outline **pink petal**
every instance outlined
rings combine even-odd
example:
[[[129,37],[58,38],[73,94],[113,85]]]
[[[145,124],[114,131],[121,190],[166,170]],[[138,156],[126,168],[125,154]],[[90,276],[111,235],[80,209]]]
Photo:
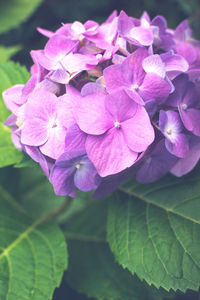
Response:
[[[45,121],[41,122],[41,119],[36,119],[28,120],[28,119],[24,122],[23,127],[21,133],[21,142],[24,144],[31,146],[39,146],[45,143],[47,140],[48,139],[47,126]]]
[[[140,85],[142,84],[145,74],[144,69],[143,71],[142,63],[144,59],[144,58],[148,56],[148,54],[147,50],[143,48],[140,48],[138,49],[127,57],[122,64],[122,72],[124,81],[129,82]]]
[[[38,27],[37,26],[37,31],[43,35],[49,38],[53,36],[54,34],[54,32],[48,30]]]
[[[197,52],[194,46],[188,42],[182,42],[178,43],[178,44],[174,46],[175,51],[180,55],[184,57],[188,62],[190,64],[194,63],[197,58]]]
[[[154,73],[163,78],[164,78],[166,73],[165,70],[165,65],[162,60],[158,54],[154,54],[156,55],[151,55],[145,58],[143,61],[142,65],[146,73]]]
[[[24,104],[25,101],[23,101],[22,96],[22,92],[24,85],[20,84],[17,84],[8,89],[4,91],[2,95],[6,106],[10,111],[16,115],[17,115],[17,112],[20,105]]]
[[[56,159],[64,152],[65,144],[65,136],[67,131],[65,128],[58,126],[54,128],[50,128],[48,131],[48,140],[41,146],[40,147],[41,152],[47,156],[52,157],[50,158]]]
[[[125,121],[121,124],[121,127],[126,143],[130,149],[136,152],[142,152],[146,150],[149,145],[153,142],[155,137],[154,130],[152,126],[148,115],[146,111],[143,107],[138,105],[138,108],[136,113],[134,117]]]
[[[141,27],[139,26],[140,27],[136,27],[132,28],[128,35],[128,37],[135,40],[141,44],[141,45],[146,46],[150,46],[153,42],[154,37],[152,31],[150,29]]]
[[[157,100],[161,103],[166,99],[171,91],[171,85],[165,80],[159,76],[153,73],[147,73],[147,74],[144,79],[143,83],[139,90],[139,93],[143,99],[147,101],[148,100],[156,99]]]
[[[106,88],[109,93],[115,92],[117,90],[122,89],[120,88],[127,86],[128,88],[131,84],[131,81],[129,80],[124,79],[123,74],[122,67],[123,66],[119,64],[117,65],[112,65],[104,69],[103,75],[104,77]],[[128,68],[127,71],[128,72],[129,72]]]
[[[93,55],[87,55],[77,54],[79,53],[74,54],[71,52],[62,59],[61,63],[66,70],[70,73],[72,74],[73,73],[80,72],[84,70],[88,70],[92,68],[98,64],[98,59]]]
[[[83,130],[85,133],[97,135],[102,134],[111,127],[113,126],[113,123],[109,118],[105,108],[105,95],[102,93],[97,93],[99,94],[94,94],[83,97],[82,97],[81,101],[77,104],[74,110],[74,115],[77,122],[81,130]]]
[[[47,58],[54,61],[58,61],[61,59],[75,48],[78,44],[79,43],[74,41],[70,39],[69,39],[63,35],[59,35],[57,34],[53,36],[52,36],[47,43],[44,49],[44,53]]]
[[[85,148],[85,143],[87,135],[82,131],[80,129],[78,125],[76,124],[75,124],[69,128],[66,135],[65,142],[65,151],[69,151],[68,152],[77,150],[81,150]]]
[[[105,102],[105,106],[107,111],[108,111],[110,116],[113,121],[123,122],[123,121],[131,118],[136,114],[138,107],[137,103],[136,103],[127,95],[125,91],[122,90],[115,93],[107,95]]]
[[[118,173],[134,164],[137,158],[137,153],[130,150],[125,143],[123,135],[121,131],[115,128],[113,128],[103,135],[99,136],[95,136],[89,135],[86,140],[86,150],[89,158],[93,163],[96,168],[98,173],[102,177]]]

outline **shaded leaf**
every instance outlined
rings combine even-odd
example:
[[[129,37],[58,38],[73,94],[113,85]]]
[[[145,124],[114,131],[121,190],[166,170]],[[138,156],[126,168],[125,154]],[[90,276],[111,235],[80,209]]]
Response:
[[[64,271],[67,265],[67,256],[66,245],[64,237],[57,225],[51,222],[47,222],[50,216],[49,215],[35,220],[30,219],[23,211],[17,203],[8,197],[8,193],[4,192],[0,188],[0,229],[1,233],[0,238],[0,299],[15,300],[27,299],[34,300],[47,300],[51,298],[55,287],[59,285]]]
[[[21,161],[22,157],[22,153],[14,147],[14,146],[11,140],[11,132],[10,128],[7,127],[0,123],[0,167],[4,167]]]
[[[141,279],[145,279],[148,284],[153,284],[157,287],[162,287],[167,290],[171,289],[185,291],[188,289],[197,290],[200,284],[200,176],[197,171],[180,179],[170,176],[153,184],[143,185],[136,183],[133,179],[120,188],[121,192],[117,192],[110,200],[107,229],[108,231],[107,238],[111,248],[117,260],[124,268],[128,268],[132,273],[136,273]]]
[[[8,58],[10,58],[18,52],[21,48],[20,46],[16,46],[8,47],[0,46],[0,63],[4,63],[10,59]]]
[[[30,0],[32,1],[26,0],[7,0],[5,1],[0,1],[0,9],[1,13],[0,24],[0,33],[2,33],[6,32],[11,29],[18,26],[30,16],[39,5],[42,1],[43,0]]]
[[[107,205],[107,201],[92,202],[81,213],[77,214],[66,224],[65,228],[66,236],[68,241],[69,253],[70,257],[69,264],[69,269],[66,275],[66,279],[69,285],[80,292],[88,295],[88,297],[94,297],[100,300],[106,299],[131,300],[146,300],[163,299],[163,297],[169,296],[169,294],[150,287],[146,284],[138,279],[136,275],[132,276],[127,270],[123,270],[115,261],[113,256],[109,249],[105,239],[105,234]]]

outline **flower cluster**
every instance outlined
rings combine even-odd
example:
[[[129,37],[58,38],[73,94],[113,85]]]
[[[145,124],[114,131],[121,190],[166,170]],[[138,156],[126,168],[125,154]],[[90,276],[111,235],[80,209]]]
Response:
[[[16,85],[3,92],[4,103],[12,113],[5,124],[12,126],[12,139],[17,148],[23,150],[34,160],[39,163],[52,184],[56,194],[75,197],[77,188],[83,191],[95,190],[94,196],[98,198],[114,190],[125,180],[134,175],[139,183],[149,183],[157,180],[169,172],[177,176],[181,176],[191,171],[197,163],[200,157],[200,42],[194,39],[188,22],[184,21],[174,30],[167,28],[165,17],[157,16],[152,20],[145,11],[139,20],[129,16],[122,10],[119,15],[114,11],[102,25],[90,20],[83,24],[79,22],[63,24],[55,33],[38,27],[39,32],[49,38],[44,49],[31,51],[31,55],[34,63],[31,69],[31,79],[24,85]]]

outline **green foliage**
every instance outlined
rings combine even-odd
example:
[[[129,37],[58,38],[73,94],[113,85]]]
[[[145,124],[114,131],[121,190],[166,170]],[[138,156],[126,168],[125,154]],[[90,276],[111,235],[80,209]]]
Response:
[[[92,202],[82,211],[75,215],[65,226],[65,230],[68,243],[70,260],[69,261],[69,269],[66,275],[66,279],[69,284],[80,292],[86,294],[90,297],[101,300],[106,299],[141,300],[160,300],[169,295],[163,291],[157,290],[140,281],[136,276],[132,276],[128,271],[124,270],[115,262],[114,258],[109,249],[105,239],[107,206],[107,201],[102,201],[96,202]]]
[[[121,192],[116,193],[114,197],[109,201],[110,205],[108,219],[108,241],[117,261],[132,272],[137,274],[140,279],[145,279],[148,284],[153,284],[157,287],[162,287],[168,290],[172,288],[176,290],[186,291],[187,289],[198,290],[200,283],[200,186],[200,174],[193,172],[192,174],[180,179],[169,176],[153,184],[145,185],[141,185],[132,181],[121,187]]]
[[[49,218],[53,216],[54,212],[41,218],[35,220],[26,215],[22,207],[14,200],[10,194],[1,187],[0,190],[0,229],[1,233],[0,244],[0,299],[15,300],[27,299],[32,300],[48,300],[52,295],[55,288],[60,283],[64,270],[67,265],[67,253],[65,240],[63,234],[56,224],[51,222],[47,222]]]
[[[0,10],[1,14],[0,23],[0,33],[2,33],[6,32],[11,29],[18,26],[30,16],[39,5],[42,1],[43,0],[5,0],[7,1],[1,0],[0,3]]]
[[[0,123],[0,167],[2,167],[19,162],[20,162],[22,157],[22,153],[15,148],[11,140],[11,133],[10,128],[7,127]]]
[[[1,46],[0,47],[0,64],[4,63],[10,59],[8,58],[10,58],[18,52],[21,48],[20,46],[7,47]]]

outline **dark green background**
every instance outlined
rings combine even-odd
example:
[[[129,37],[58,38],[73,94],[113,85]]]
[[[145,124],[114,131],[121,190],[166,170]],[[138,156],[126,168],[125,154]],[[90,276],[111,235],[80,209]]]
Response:
[[[83,22],[89,19],[94,19],[102,23],[115,8],[118,12],[123,9],[130,15],[136,17],[140,17],[143,11],[145,10],[150,14],[151,18],[159,14],[164,15],[168,22],[168,27],[175,28],[184,18],[189,18],[191,26],[193,27],[196,37],[200,37],[200,0],[133,0],[76,0],[45,0],[30,18],[17,29],[12,30],[8,33],[4,35],[0,35],[0,41],[6,45],[13,45],[20,44],[24,48],[13,58],[29,67],[32,63],[28,52],[32,49],[38,49],[43,47],[47,39],[39,34],[36,30],[36,27],[41,27],[52,30],[56,30],[60,26],[62,22],[73,22],[75,19]]]
[[[13,59],[24,64],[29,68],[32,63],[28,52],[32,49],[41,49],[45,44],[47,39],[39,34],[36,30],[36,27],[41,27],[52,30],[56,30],[62,23],[72,22],[76,20],[84,22],[88,19],[93,19],[102,23],[115,8],[119,11],[123,9],[130,15],[136,17],[140,17],[143,11],[145,10],[150,14],[151,18],[159,14],[164,15],[168,22],[168,26],[171,28],[175,28],[183,19],[188,18],[193,29],[196,37],[200,38],[200,0],[168,0],[164,1],[160,0],[122,0],[118,1],[114,0],[45,0],[30,18],[18,28],[10,31],[4,35],[0,35],[1,44],[8,46],[13,45],[22,45],[22,50]],[[62,284],[60,289],[56,289],[56,290],[53,300],[84,300],[89,299],[82,295],[78,295],[75,291],[63,284]],[[200,298],[197,293],[189,292],[185,295],[180,295],[175,298],[177,300],[200,300]]]

